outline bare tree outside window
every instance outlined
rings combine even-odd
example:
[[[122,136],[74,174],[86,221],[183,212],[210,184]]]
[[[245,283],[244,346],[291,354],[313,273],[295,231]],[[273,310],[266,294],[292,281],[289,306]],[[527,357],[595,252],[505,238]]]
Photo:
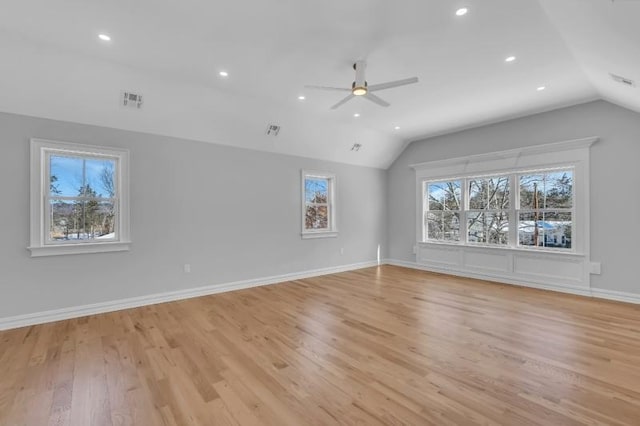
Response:
[[[503,245],[508,244],[510,189],[509,176],[493,177],[476,178],[468,180],[468,193],[469,205],[467,211],[467,222],[468,242]]]
[[[460,240],[461,189],[461,181],[456,181],[432,182],[426,184],[425,189],[426,206],[428,207],[424,214],[425,230],[425,240],[456,241]]]
[[[49,240],[58,242],[103,239],[110,239],[115,237],[115,225],[116,191],[114,184],[115,166],[115,160],[89,157],[66,155],[50,155],[49,160],[50,185],[49,194]]]

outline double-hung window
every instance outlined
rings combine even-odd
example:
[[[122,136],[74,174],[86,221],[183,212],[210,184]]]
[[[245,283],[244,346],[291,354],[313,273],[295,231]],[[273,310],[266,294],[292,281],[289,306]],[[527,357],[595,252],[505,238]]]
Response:
[[[518,174],[519,192],[518,227],[518,245],[530,247],[571,248],[573,223],[573,168]]]
[[[425,198],[424,203],[428,206],[428,210],[425,215],[425,222],[424,226],[425,236],[432,240],[443,241],[460,241],[460,235],[461,203],[462,202],[461,191],[461,180],[448,180],[450,181],[428,182],[425,188]]]
[[[328,173],[320,172],[302,171],[302,238],[309,238],[333,237],[337,236],[335,198],[335,175]]]
[[[479,177],[466,180],[468,190],[467,194],[468,208],[466,213],[467,233],[467,241],[471,243],[479,243],[497,245],[508,245],[508,239],[510,192],[510,176],[501,176]]]
[[[128,152],[124,150],[33,139],[31,143],[31,244],[29,248],[33,256],[86,253],[127,250],[129,245],[128,184],[127,178],[128,164]]]

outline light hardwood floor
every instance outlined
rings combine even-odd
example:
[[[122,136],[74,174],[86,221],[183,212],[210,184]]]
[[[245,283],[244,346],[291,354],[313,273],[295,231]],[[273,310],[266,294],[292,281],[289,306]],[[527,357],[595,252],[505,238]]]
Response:
[[[7,331],[0,333],[0,425],[253,425],[362,424],[465,425],[480,424],[529,425],[640,425],[640,306],[629,305],[423,272],[388,266],[345,273]]]

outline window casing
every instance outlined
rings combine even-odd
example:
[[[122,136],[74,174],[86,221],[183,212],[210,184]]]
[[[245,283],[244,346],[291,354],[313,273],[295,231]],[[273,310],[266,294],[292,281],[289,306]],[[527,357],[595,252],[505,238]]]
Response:
[[[576,227],[572,225],[575,217],[574,200],[574,165],[546,168],[504,171],[497,173],[456,177],[434,180],[422,179],[423,221],[422,242],[447,242],[465,245],[554,250],[569,252],[575,251],[572,244]],[[441,221],[444,225],[438,226],[438,220],[449,217]]]
[[[337,237],[335,194],[336,179],[334,174],[323,172],[304,171],[303,169],[301,182],[302,192],[302,238],[312,238]]]
[[[31,233],[29,249],[32,257],[128,250],[130,245],[129,228],[128,151],[124,150],[37,139],[31,140]]]

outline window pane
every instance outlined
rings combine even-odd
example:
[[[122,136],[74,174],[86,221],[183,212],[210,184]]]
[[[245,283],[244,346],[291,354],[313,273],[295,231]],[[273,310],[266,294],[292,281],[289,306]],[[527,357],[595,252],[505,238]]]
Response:
[[[74,202],[70,201],[56,200],[50,200],[50,225],[49,240],[54,241],[68,240],[76,228],[75,213]]]
[[[444,212],[440,211],[432,211],[425,213],[425,223],[427,231],[427,237],[429,240],[460,241],[460,216],[459,212],[452,212],[448,211]]]
[[[509,227],[508,214],[505,212],[470,212],[468,215],[468,242],[504,245],[508,243],[508,225]]]
[[[487,236],[487,243],[491,244],[506,245],[508,242],[508,225],[509,227],[508,214],[505,212],[498,212],[496,213],[485,213]]]
[[[480,212],[470,212],[467,217],[468,235],[468,241],[474,243],[485,243],[487,238],[486,237],[486,231],[484,213]]]
[[[305,178],[305,201],[308,203],[327,203],[329,198],[328,193],[329,189],[329,180],[321,178]]]
[[[310,230],[315,230],[328,229],[328,206],[306,206],[305,219],[305,229]]]
[[[524,175],[520,176],[520,209],[539,209],[572,208],[573,174],[571,170],[540,174]]]
[[[56,156],[52,155],[50,158],[50,174],[49,178],[50,184],[50,196],[61,196],[74,197],[79,195],[79,192],[83,185],[83,159],[79,157]]]
[[[110,198],[115,196],[114,175],[116,167],[116,160],[76,157],[70,156],[50,155],[50,185],[49,192],[51,196],[64,196],[68,197],[87,196]]]
[[[519,244],[525,246],[571,248],[572,217],[571,213],[541,212],[520,213],[519,232]]]
[[[545,203],[544,208],[548,209],[563,208],[572,208],[573,175],[572,171],[561,171],[559,172],[550,173],[545,175]]]
[[[427,185],[428,209],[431,210],[460,210],[461,188],[461,181],[450,181],[448,182],[440,182],[430,183]]]
[[[442,224],[443,212],[441,211],[430,211],[425,213],[426,224],[427,230],[427,238],[431,240],[439,240],[443,239],[443,222]]]
[[[115,205],[111,202],[99,202],[95,200],[84,201],[78,200],[66,200],[52,199],[50,202],[50,225],[49,240],[54,241],[77,240],[108,239],[115,237],[114,223],[115,211]]]
[[[563,212],[559,213],[555,212],[545,212],[543,215],[543,222],[545,227],[544,244],[545,247],[567,248],[571,248],[572,220],[572,215],[568,212]]]
[[[93,232],[97,239],[102,240],[111,239],[115,238],[115,224],[116,208],[114,202],[106,201],[102,201],[98,203],[97,208],[93,214],[91,226],[92,226]]]
[[[87,159],[85,162],[85,181],[89,188],[93,190],[98,197],[110,198],[115,196],[114,173],[116,167],[115,160],[93,159]]]
[[[520,175],[520,209],[533,209],[542,208],[544,203],[544,175],[536,174],[532,174],[528,175]]]
[[[471,179],[469,182],[469,208],[473,210],[485,209],[500,210],[509,208],[509,179],[506,175],[501,177],[485,178]]]

